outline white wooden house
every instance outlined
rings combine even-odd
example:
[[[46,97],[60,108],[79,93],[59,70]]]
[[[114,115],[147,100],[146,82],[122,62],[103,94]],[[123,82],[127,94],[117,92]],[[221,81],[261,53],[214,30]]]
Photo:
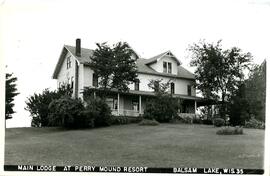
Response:
[[[153,90],[148,87],[149,80],[161,79],[165,82],[171,79],[170,93],[175,97],[179,97],[184,101],[181,113],[195,116],[195,109],[203,103],[203,99],[196,96],[196,92],[194,87],[195,81],[195,76],[190,72],[181,66],[181,62],[177,59],[171,51],[167,51],[148,59],[139,57],[135,51],[132,57],[136,57],[137,61],[136,61],[138,72],[138,81],[128,86],[130,89],[127,93],[117,92],[113,92],[111,97],[108,98],[107,101],[112,110],[113,114],[118,115],[138,116],[139,114],[143,114],[147,98],[154,96]],[[58,86],[64,83],[66,84],[70,84],[73,89],[73,97],[83,98],[82,92],[85,87],[97,87],[97,83],[98,79],[96,77],[93,70],[88,66],[91,61],[90,56],[92,55],[94,50],[91,49],[81,48],[81,43],[80,39],[76,39],[76,46],[64,45],[53,74],[53,79],[57,79]]]

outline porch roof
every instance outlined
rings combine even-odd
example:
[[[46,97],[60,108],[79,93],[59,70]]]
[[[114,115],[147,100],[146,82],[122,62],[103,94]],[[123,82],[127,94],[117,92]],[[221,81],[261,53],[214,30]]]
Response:
[[[204,98],[203,97],[191,96],[180,94],[173,94],[171,95],[175,98],[179,98],[185,100],[193,100],[197,102],[197,106],[202,106],[215,104],[217,103],[213,100]],[[130,90],[126,92],[120,92],[115,89],[111,89],[110,92],[115,93],[120,93],[120,95],[139,95],[148,97],[152,97],[155,96],[155,92],[143,91],[134,90]],[[100,89],[94,88],[90,88],[92,89],[96,89],[100,91]]]

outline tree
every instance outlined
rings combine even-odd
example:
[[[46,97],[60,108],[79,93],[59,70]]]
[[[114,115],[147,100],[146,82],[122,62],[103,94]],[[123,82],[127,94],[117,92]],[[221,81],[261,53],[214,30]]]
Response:
[[[132,58],[133,51],[132,51],[127,43],[118,42],[117,44],[113,45],[113,47],[108,46],[105,42],[101,44],[97,43],[98,48],[94,50],[93,56],[91,57],[91,61],[90,65],[99,79],[99,86],[105,90],[116,89],[120,91],[128,91],[128,85],[135,81],[137,77],[136,59]]]
[[[217,100],[221,100],[221,103],[219,111],[221,116],[221,118],[225,119],[227,112],[226,104],[230,99],[233,92],[237,90],[244,78],[244,71],[250,67],[250,62],[252,58],[251,53],[242,53],[241,49],[234,47],[229,49],[223,50],[221,45],[221,41],[218,41],[217,44],[210,44],[203,41],[188,47],[192,54],[192,59],[190,65],[197,67],[195,71],[195,77],[197,81],[196,86],[202,93],[202,94],[208,98],[213,98]]]
[[[89,119],[84,116],[82,112],[84,111],[84,107],[83,103],[80,98],[74,99],[69,96],[63,96],[59,99],[55,99],[49,104],[48,108],[49,112],[48,119],[49,126],[61,126],[69,128],[75,128],[88,127]]]
[[[249,78],[245,81],[245,85],[246,91],[245,89],[246,94],[246,98],[249,105],[249,112],[250,116],[254,116],[257,120],[265,122],[265,114],[266,94],[266,60],[260,65],[255,65],[251,72],[250,73]]]
[[[16,85],[17,78],[13,76],[13,74],[6,73],[6,84],[5,101],[5,119],[10,119],[12,118],[12,114],[15,113],[13,109],[14,105],[13,100],[14,102],[14,97],[18,95],[19,93],[17,91],[17,83]]]
[[[52,101],[60,98],[63,96],[71,96],[71,90],[67,85],[63,85],[55,91],[52,91],[48,89],[45,89],[41,92],[43,93],[33,93],[35,94],[27,98],[26,103],[25,101],[26,105],[25,110],[29,111],[32,118],[31,126],[36,127],[40,127],[49,126],[49,105]]]
[[[168,89],[170,85],[171,81],[166,82],[162,82],[162,78],[157,80],[151,80],[148,85],[151,88],[155,91],[155,97],[147,101],[146,106],[143,117],[147,119],[153,120],[154,119],[158,121],[159,122],[168,122],[178,116],[178,110],[181,106],[181,101],[178,99],[172,97],[171,94],[168,94]]]
[[[265,112],[266,90],[266,61],[265,61],[260,65],[254,65],[250,72],[249,77],[249,78],[244,81],[238,90],[237,89],[231,99],[232,100],[230,104],[230,123],[233,125],[245,125],[245,122],[248,121],[253,118],[262,122],[265,122]]]

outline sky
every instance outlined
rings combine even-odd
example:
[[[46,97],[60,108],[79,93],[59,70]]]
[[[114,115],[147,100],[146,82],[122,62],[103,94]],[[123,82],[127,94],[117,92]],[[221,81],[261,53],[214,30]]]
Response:
[[[30,114],[24,110],[26,98],[35,93],[39,93],[46,88],[56,89],[56,81],[51,78],[62,48],[64,44],[75,45],[75,38],[82,38],[82,47],[95,49],[95,43],[105,42],[114,43],[125,40],[142,58],[148,58],[169,50],[182,62],[184,67],[191,71],[195,70],[189,67],[190,58],[187,47],[204,39],[211,44],[221,39],[224,50],[237,45],[244,52],[249,52],[253,55],[255,63],[259,64],[265,59],[270,59],[270,1],[262,0],[182,0],[109,0],[93,0],[89,1],[75,0],[66,1],[56,0],[26,0],[22,1],[8,0],[1,0],[0,5],[0,53],[1,69],[13,74],[18,78],[17,87],[20,93],[15,99],[15,113],[12,119],[6,121],[6,127],[28,127],[32,124]]]

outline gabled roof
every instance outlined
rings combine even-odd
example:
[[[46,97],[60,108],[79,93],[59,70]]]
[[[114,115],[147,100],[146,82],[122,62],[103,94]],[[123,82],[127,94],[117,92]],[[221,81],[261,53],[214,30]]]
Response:
[[[167,51],[165,52],[164,52],[153,57],[147,60],[147,61],[148,62],[144,63],[148,65],[154,63],[161,59],[163,57],[167,55],[168,54],[169,54],[171,55],[171,59],[172,57],[177,63],[177,65],[181,65],[181,62],[173,55],[171,51]]]
[[[72,55],[73,55],[77,62],[81,63],[82,64],[86,64],[90,62],[90,60],[89,55],[90,57],[93,53],[95,51],[91,49],[81,48],[81,56],[76,56],[75,52],[75,48],[74,46],[64,45],[63,49],[62,50],[55,69],[53,75],[53,79],[57,79],[57,77],[58,75],[64,60],[67,53],[68,52]]]
[[[153,75],[158,75],[168,77],[176,78],[191,79],[195,79],[195,78],[194,74],[193,74],[180,65],[178,66],[177,75],[170,74],[168,73],[164,73],[158,72],[149,66],[148,67],[149,61],[149,59],[145,59],[141,58],[137,60],[137,65],[138,71],[139,73],[143,73]]]
[[[194,74],[193,74],[180,65],[181,63],[175,58],[178,62],[178,64],[179,62],[177,75],[174,75],[166,73],[162,73],[158,72],[150,67],[149,64],[156,62],[159,59],[166,55],[166,54],[171,51],[167,51],[149,59],[145,59],[141,58],[137,59],[136,63],[139,74],[140,73],[163,76],[167,77],[176,78],[190,79],[194,80],[195,78]],[[60,70],[64,60],[67,53],[68,52],[75,57],[76,61],[80,63],[81,64],[89,64],[91,61],[90,57],[93,55],[94,50],[91,49],[81,48],[81,55],[80,57],[76,56],[75,52],[75,48],[74,46],[64,45],[57,64],[53,74],[53,79],[57,79]],[[136,53],[135,54],[138,56]]]

